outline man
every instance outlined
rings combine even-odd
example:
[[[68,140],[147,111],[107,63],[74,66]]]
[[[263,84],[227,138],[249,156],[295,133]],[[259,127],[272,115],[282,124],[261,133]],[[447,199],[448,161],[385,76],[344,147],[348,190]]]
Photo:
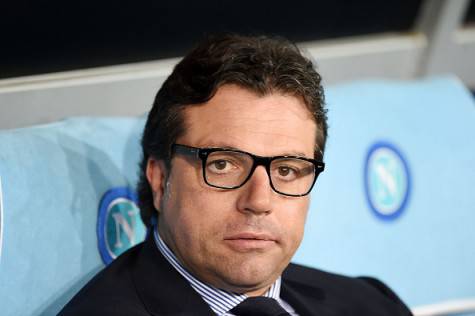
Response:
[[[61,315],[359,315],[410,315],[410,311],[386,286],[374,279],[343,277],[289,263],[302,239],[310,192],[319,174],[324,170],[323,155],[327,133],[326,113],[320,77],[309,60],[302,56],[296,47],[285,40],[231,35],[211,37],[201,43],[179,63],[160,89],[148,118],[142,139],[143,155],[139,193],[143,222],[149,227],[149,235],[144,243],[126,252],[100,273],[62,310]]]

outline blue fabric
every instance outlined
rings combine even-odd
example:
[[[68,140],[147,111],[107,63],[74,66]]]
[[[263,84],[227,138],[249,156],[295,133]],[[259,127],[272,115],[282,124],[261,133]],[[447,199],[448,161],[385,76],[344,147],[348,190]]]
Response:
[[[456,298],[475,297],[475,246],[473,199],[475,184],[475,107],[472,95],[456,78],[436,78],[422,81],[365,81],[336,86],[327,88],[330,127],[326,158],[326,170],[319,178],[313,192],[304,241],[295,258],[296,262],[351,275],[367,274],[382,278],[412,306]],[[48,125],[0,132],[0,174],[3,191],[3,247],[0,260],[0,303],[2,315],[54,315],[69,298],[103,266],[97,245],[96,227],[99,202],[104,193],[114,187],[129,187],[135,190],[140,152],[139,139],[144,123],[144,118],[75,118]],[[384,221],[372,211],[366,199],[364,184],[365,159],[371,146],[380,141],[387,141],[399,149],[408,163],[412,187],[406,207],[398,217]]]
[[[108,119],[86,118],[76,118],[48,125],[0,132],[0,175],[2,179],[4,212],[3,250],[0,265],[0,302],[2,315],[53,315],[94,274],[103,266],[97,249],[96,224],[99,200],[109,188],[119,186],[135,186],[137,178],[137,165],[140,155],[138,140],[143,126],[143,120],[134,118],[114,118]]]
[[[374,275],[386,282],[411,306],[433,303],[444,300],[462,298],[475,298],[475,210],[474,206],[475,186],[475,103],[469,91],[456,78],[440,78],[417,82],[367,81],[343,85],[329,89],[327,94],[329,113],[329,136],[326,154],[326,169],[317,182],[312,194],[311,209],[308,216],[305,238],[295,258],[297,262],[352,275]],[[382,220],[373,213],[366,200],[364,186],[364,168],[366,155],[373,144],[382,140],[396,145],[405,157],[410,170],[412,187],[405,210],[395,220]]]

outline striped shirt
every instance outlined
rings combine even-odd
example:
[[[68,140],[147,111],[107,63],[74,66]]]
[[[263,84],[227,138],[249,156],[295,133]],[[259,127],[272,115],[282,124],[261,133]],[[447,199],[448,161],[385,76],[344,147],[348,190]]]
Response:
[[[246,294],[240,294],[227,291],[214,287],[199,280],[183,267],[174,254],[168,247],[161,238],[156,228],[153,230],[155,243],[158,249],[166,259],[190,284],[192,288],[196,291],[217,315],[225,316],[230,315],[229,311],[247,298]],[[276,299],[283,308],[292,315],[297,315],[291,306],[280,298],[281,277],[279,277],[271,286],[264,296]]]

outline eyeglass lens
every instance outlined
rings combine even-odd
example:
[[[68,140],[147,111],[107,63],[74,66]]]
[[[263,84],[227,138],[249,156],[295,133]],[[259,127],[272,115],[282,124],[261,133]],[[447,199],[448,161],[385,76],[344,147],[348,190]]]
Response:
[[[216,151],[209,154],[204,165],[204,173],[206,182],[211,185],[222,188],[235,188],[241,186],[249,178],[250,174],[253,170],[254,160],[249,154],[231,151]],[[302,159],[294,158],[277,158],[272,161],[268,171],[270,176],[270,180],[275,190],[283,194],[296,195],[300,195],[308,193],[314,183],[315,173],[315,168],[313,163]]]

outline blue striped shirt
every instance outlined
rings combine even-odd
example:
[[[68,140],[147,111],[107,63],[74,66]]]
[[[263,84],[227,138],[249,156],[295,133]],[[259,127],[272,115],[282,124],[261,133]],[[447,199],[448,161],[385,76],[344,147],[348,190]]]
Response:
[[[227,291],[214,287],[199,280],[183,267],[174,254],[168,247],[161,238],[156,228],[153,230],[155,243],[158,249],[166,259],[190,284],[193,289],[197,292],[216,314],[222,316],[231,315],[229,311],[248,297],[244,294],[240,294]],[[280,303],[282,307],[292,315],[297,315],[291,306],[280,298],[281,277],[279,277],[271,286],[264,296],[276,299]]]

